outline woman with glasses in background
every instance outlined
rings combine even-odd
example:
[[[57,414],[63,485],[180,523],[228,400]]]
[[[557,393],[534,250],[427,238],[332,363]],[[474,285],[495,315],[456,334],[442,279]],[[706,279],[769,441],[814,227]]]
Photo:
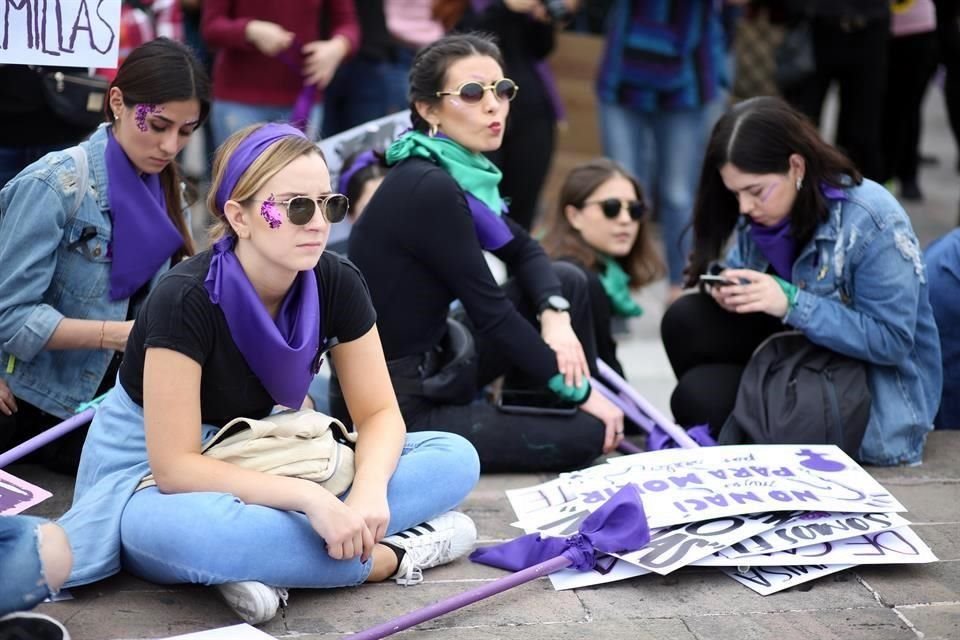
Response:
[[[410,429],[438,429],[462,434],[477,447],[483,470],[508,472],[566,469],[586,465],[621,441],[623,414],[589,387],[588,377],[595,366],[592,318],[584,275],[572,265],[553,265],[538,243],[506,215],[507,207],[499,192],[501,173],[483,153],[499,149],[516,84],[504,75],[499,51],[490,39],[472,34],[450,35],[419,51],[409,75],[413,127],[386,151],[391,169],[352,231],[348,254],[366,278],[377,313],[388,365],[406,423]],[[478,396],[485,385],[504,375],[504,387],[538,391],[545,399],[521,414],[502,411]],[[487,250],[508,265],[513,279],[501,289],[483,257]],[[447,320],[450,306],[457,299],[468,329]],[[333,415],[343,415],[335,381],[330,388]],[[564,415],[556,415],[550,405],[565,402]]]
[[[571,170],[561,187],[558,204],[546,221],[546,233],[541,241],[548,256],[575,264],[585,275],[588,282],[598,356],[622,376],[623,369],[616,356],[616,343],[613,337],[612,323],[615,318],[625,319],[639,316],[644,312],[631,296],[631,292],[665,276],[665,266],[653,245],[650,228],[647,224],[648,210],[640,184],[620,164],[605,158],[598,158],[577,166]]]
[[[373,307],[359,272],[344,259],[324,250],[331,223],[343,220],[348,208],[346,196],[332,192],[326,163],[313,143],[291,125],[270,124],[247,127],[230,137],[216,155],[207,206],[217,220],[212,248],[176,266],[161,280],[138,314],[116,385],[97,410],[81,460],[72,508],[60,521],[70,538],[76,558],[69,585],[85,584],[109,576],[122,568],[152,582],[214,584],[234,611],[252,625],[273,619],[288,587],[325,588],[392,579],[409,585],[422,581],[421,570],[447,562],[471,549],[477,533],[469,517],[451,511],[474,487],[479,471],[476,453],[465,440],[449,433],[406,433],[381,350]],[[327,351],[338,370],[357,436],[354,471],[348,494],[338,495],[312,480],[257,471],[201,454],[201,445],[234,418],[264,419],[276,406],[299,407]],[[137,488],[149,472],[157,485]],[[429,525],[395,535],[428,520]]]

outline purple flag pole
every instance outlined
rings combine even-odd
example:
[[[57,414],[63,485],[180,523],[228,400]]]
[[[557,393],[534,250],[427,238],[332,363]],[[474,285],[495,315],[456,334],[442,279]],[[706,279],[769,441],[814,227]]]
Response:
[[[0,455],[0,469],[69,432],[87,423],[94,417],[95,407],[89,407],[84,410],[28,440],[5,452]]]
[[[568,567],[572,564],[572,560],[563,554],[489,583],[401,616],[392,620],[349,636],[350,640],[373,640],[385,637],[461,608],[525,583]]]
[[[644,413],[652,419],[662,430],[682,448],[699,448],[698,444],[688,435],[684,429],[667,418],[644,398],[608,365],[599,358],[597,364],[600,374],[633,403]]]

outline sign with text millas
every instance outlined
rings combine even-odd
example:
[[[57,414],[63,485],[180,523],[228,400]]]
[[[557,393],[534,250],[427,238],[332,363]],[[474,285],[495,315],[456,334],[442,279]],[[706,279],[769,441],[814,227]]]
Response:
[[[118,59],[121,0],[4,0],[0,6],[0,64],[24,64],[55,67],[77,67],[116,68]]]
[[[561,476],[565,501],[535,511],[523,523],[524,528],[540,531],[545,535],[567,536],[575,532],[579,523],[628,482],[639,488],[650,527],[657,528],[752,513],[772,511],[871,512],[904,512],[905,507],[845,453],[834,445],[749,445],[663,450],[610,459],[608,463]],[[549,494],[555,500],[557,491]]]

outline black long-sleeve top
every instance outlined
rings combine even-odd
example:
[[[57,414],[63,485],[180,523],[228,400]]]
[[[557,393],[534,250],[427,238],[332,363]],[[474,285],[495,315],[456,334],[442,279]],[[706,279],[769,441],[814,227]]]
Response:
[[[378,326],[387,360],[422,353],[437,345],[444,335],[446,319],[451,301],[459,299],[479,335],[489,337],[522,372],[543,383],[558,372],[555,353],[542,340],[537,329],[521,315],[496,282],[485,261],[463,191],[447,172],[427,160],[411,158],[392,168],[351,231],[348,254],[367,281],[378,318]],[[532,307],[537,308],[551,295],[561,294],[561,286],[548,257],[523,228],[507,219],[515,238],[492,253],[509,265]]]

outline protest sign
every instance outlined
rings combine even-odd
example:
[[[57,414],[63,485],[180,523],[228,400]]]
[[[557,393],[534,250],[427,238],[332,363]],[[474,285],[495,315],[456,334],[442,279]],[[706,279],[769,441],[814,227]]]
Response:
[[[858,535],[906,526],[910,524],[905,518],[896,514],[870,514],[838,513],[826,514],[813,512],[801,516],[795,520],[765,533],[745,538],[725,549],[718,551],[715,555],[728,559],[747,558],[754,555],[765,554],[848,538]]]
[[[166,638],[165,640],[265,640],[275,638],[247,624],[236,625],[181,635]]]
[[[0,515],[7,516],[19,513],[49,498],[52,494],[48,491],[25,481],[4,471],[0,470]]]
[[[0,7],[0,23],[2,30],[0,37],[0,64],[23,64],[43,66],[113,68],[117,66],[119,47],[119,31],[121,0],[6,0]]]
[[[802,547],[767,554],[729,558],[718,555],[711,555],[692,563],[699,566],[748,566],[752,567],[785,565],[840,564],[868,565],[873,564],[915,564],[935,562],[937,558],[925,543],[908,526],[895,529],[876,532],[829,542],[820,542]]]
[[[570,535],[584,518],[595,510],[623,485],[631,481],[639,487],[651,529],[748,513],[787,510],[839,512],[901,512],[906,510],[896,499],[838,447],[831,445],[750,445],[664,450],[614,458],[607,464],[561,476],[566,490],[578,494],[574,499],[542,509],[523,524],[546,535]]]
[[[781,512],[738,516],[728,516],[716,519],[672,526],[651,532],[650,542],[641,549],[627,553],[614,555],[642,568],[663,575],[708,556],[745,538],[794,520],[800,512]]]
[[[614,556],[604,555],[597,559],[596,567],[588,571],[579,571],[572,569],[567,569],[551,573],[549,577],[555,590],[565,590],[610,583],[647,574],[651,572]]]
[[[737,581],[764,596],[850,568],[855,565],[819,565],[799,566],[752,567],[742,572],[732,568],[722,567],[721,571]]]

